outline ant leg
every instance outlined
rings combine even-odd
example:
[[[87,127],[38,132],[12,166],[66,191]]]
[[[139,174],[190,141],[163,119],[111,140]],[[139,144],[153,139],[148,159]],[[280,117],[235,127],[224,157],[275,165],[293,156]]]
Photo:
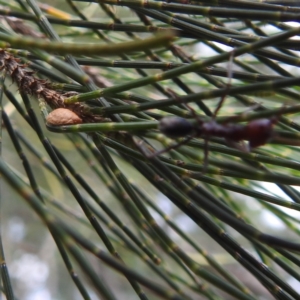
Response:
[[[227,139],[225,139],[227,145],[231,147],[240,151],[248,153],[251,152],[251,146],[250,148],[249,143],[247,144],[243,141],[239,142],[235,142],[231,140]]]
[[[203,173],[206,173],[207,168],[208,164],[208,157],[209,151],[208,147],[209,137],[207,136],[203,138],[205,142],[204,145],[204,152],[203,169]],[[190,110],[194,117],[196,119],[200,126],[202,126],[203,122],[204,121],[201,121],[193,108],[186,103],[184,105]],[[175,98],[179,99],[178,95],[173,91],[170,89],[168,89],[169,92],[174,95]],[[188,141],[192,139],[194,137],[196,137],[196,135],[192,136],[191,136],[186,140]],[[176,148],[180,145],[182,144],[178,143],[176,146]],[[165,152],[163,149],[162,152]],[[169,147],[169,148],[173,149],[170,147]]]
[[[208,138],[205,139],[204,148],[204,154],[203,169],[203,173],[205,174],[207,170],[208,164],[208,150],[209,152],[208,145]]]
[[[183,103],[186,107],[192,114],[194,118],[195,119],[196,119],[198,124],[200,125],[198,126],[202,126],[203,122],[204,121],[200,120],[194,109],[187,103]],[[178,94],[169,88],[168,87],[168,91],[172,94],[175,99],[177,99],[180,103],[180,99],[178,95]]]
[[[193,130],[193,125],[189,123],[186,119],[173,117],[173,121],[174,122],[161,122],[165,119],[167,120],[172,119],[172,117],[165,117],[167,118],[163,118],[160,122],[160,126],[159,128],[162,133],[168,137],[173,138],[188,136],[186,138],[174,145],[171,145],[159,151],[157,151],[150,155],[148,155],[148,158],[152,158],[159,155],[167,152],[173,149],[175,149],[187,143],[198,134]],[[169,89],[167,89],[168,93],[170,93],[175,99],[179,99],[179,97],[173,90]],[[183,104],[187,109],[191,111],[194,116],[197,117],[196,113],[195,112],[191,106],[190,108],[187,104],[183,103]],[[180,127],[176,132],[176,127],[177,129],[179,125]],[[200,123],[202,124],[202,122],[200,119]],[[181,122],[185,120],[185,122]]]
[[[224,123],[228,123],[235,120],[236,119],[240,118],[242,114],[242,116],[244,116],[249,112],[253,110],[255,110],[261,107],[261,104],[259,103],[256,104],[249,107],[241,113],[237,115],[231,116],[229,116],[229,117],[225,119]]]
[[[162,154],[171,151],[169,150],[173,150],[189,142],[194,136],[189,136],[191,137],[188,137],[174,145],[171,145],[163,149],[153,153],[149,155],[147,155],[147,158],[152,158],[158,156]]]
[[[192,114],[195,119],[199,118],[198,117],[194,109],[187,103],[182,103]],[[181,103],[180,99],[177,93],[172,90],[173,89],[167,88],[167,91],[177,100],[178,100],[179,103]]]
[[[228,73],[227,71],[228,78],[228,82],[226,86],[226,90],[224,94],[221,98],[215,110],[213,115],[213,119],[215,119],[217,115],[217,114],[221,108],[229,91],[231,86],[232,74],[232,67],[235,50],[232,50],[229,60],[228,65]]]

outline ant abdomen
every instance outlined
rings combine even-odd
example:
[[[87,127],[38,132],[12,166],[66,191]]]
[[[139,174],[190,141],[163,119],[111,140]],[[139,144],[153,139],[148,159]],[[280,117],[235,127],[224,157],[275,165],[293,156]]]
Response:
[[[273,134],[273,130],[272,129],[276,120],[270,119],[256,119],[258,120],[254,120],[247,124],[246,128],[247,128],[249,144],[250,149],[258,147],[263,145],[267,143],[267,141],[271,138]]]
[[[160,120],[159,126],[159,130],[165,135],[170,138],[174,139],[182,137],[185,137],[194,133],[194,126],[192,123],[185,119],[180,117],[165,117]]]

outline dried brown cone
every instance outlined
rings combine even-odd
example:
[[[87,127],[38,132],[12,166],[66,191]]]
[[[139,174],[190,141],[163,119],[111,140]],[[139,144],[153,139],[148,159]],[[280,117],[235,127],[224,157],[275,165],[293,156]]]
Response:
[[[53,109],[64,108],[68,109],[74,113],[84,122],[90,123],[103,121],[103,118],[95,115],[87,114],[84,105],[78,103],[67,105],[64,103],[64,99],[70,96],[70,93],[77,93],[75,92],[61,93],[55,90],[49,88],[46,80],[39,79],[34,76],[35,72],[31,70],[26,69],[26,65],[20,63],[20,59],[16,58],[8,52],[0,48],[0,70],[5,69],[17,85],[20,91],[33,96],[44,99],[47,104]]]

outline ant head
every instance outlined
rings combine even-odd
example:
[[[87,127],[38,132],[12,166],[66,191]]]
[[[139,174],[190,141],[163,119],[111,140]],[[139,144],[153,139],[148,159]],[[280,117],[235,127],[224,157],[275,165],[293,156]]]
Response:
[[[192,123],[185,119],[180,117],[165,117],[160,120],[159,127],[159,129],[162,133],[168,137],[173,139],[182,137],[186,137],[187,135],[191,135],[194,131],[194,127]]]

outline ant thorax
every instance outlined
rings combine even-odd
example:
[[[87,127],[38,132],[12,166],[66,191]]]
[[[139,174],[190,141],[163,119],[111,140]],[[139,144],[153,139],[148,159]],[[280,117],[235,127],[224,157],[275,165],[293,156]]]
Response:
[[[223,125],[218,123],[214,120],[213,120],[206,122],[202,123],[198,131],[198,135],[205,136],[210,136],[223,137],[228,135],[229,133],[228,129],[229,130],[231,126],[228,124],[230,126]]]

